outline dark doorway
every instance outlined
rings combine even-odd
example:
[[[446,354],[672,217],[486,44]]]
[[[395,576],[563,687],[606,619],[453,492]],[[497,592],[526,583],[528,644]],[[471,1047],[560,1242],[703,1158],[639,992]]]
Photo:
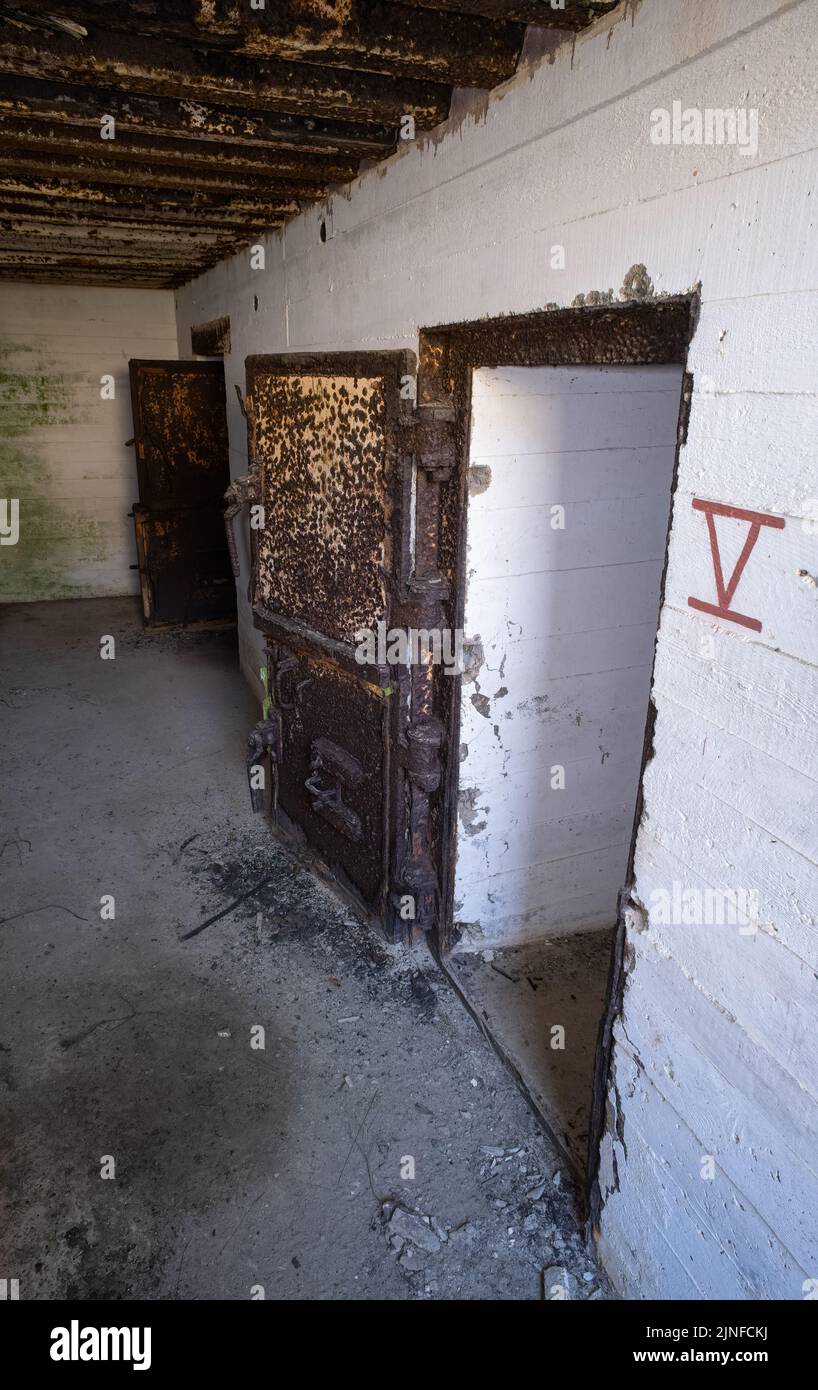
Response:
[[[223,497],[230,480],[224,373],[222,362],[132,360],[129,364],[138,480],[139,500],[133,508],[144,622],[146,627],[222,625],[236,621],[236,592],[223,526]]]

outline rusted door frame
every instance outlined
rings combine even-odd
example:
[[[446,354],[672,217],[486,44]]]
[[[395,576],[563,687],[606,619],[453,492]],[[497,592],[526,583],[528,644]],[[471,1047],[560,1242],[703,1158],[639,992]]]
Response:
[[[439,600],[437,613],[441,624],[461,631],[464,622],[466,575],[466,534],[472,379],[474,369],[486,367],[685,365],[699,298],[692,294],[664,299],[550,311],[422,329],[420,333],[418,388],[419,414],[451,420],[451,454],[436,502],[437,516],[424,515],[418,488],[418,535],[432,528],[436,534],[426,542],[437,555]],[[440,880],[440,907],[433,934],[433,944],[442,957],[454,946],[454,866],[456,849],[461,677],[449,677],[437,671],[429,678],[428,711],[442,727],[440,766],[441,795],[431,810],[434,864]],[[426,465],[421,452],[417,463],[421,471]],[[439,466],[439,457],[431,457],[433,469]]]
[[[685,441],[693,382],[687,372],[688,351],[698,318],[699,293],[629,304],[537,312],[527,315],[438,327],[420,331],[419,410],[445,413],[453,420],[454,441],[450,479],[440,498],[438,526],[439,569],[450,594],[440,606],[452,628],[462,629],[465,609],[467,516],[472,377],[475,368],[518,366],[631,366],[679,364],[685,371],[680,407],[679,433],[671,489],[668,525],[677,483],[679,449]],[[635,841],[642,808],[642,788],[645,766],[652,754],[652,735],[655,710],[650,699],[627,873],[622,894],[595,1057],[587,1174],[581,1201],[592,1229],[600,1207],[598,1169],[614,1024],[621,1007],[624,979],[624,914],[622,910],[632,884]],[[441,960],[453,945],[453,904],[458,800],[461,679],[435,676],[433,708],[444,729],[440,804],[432,815],[436,831],[433,853],[441,884],[441,910],[431,942]],[[664,600],[667,566],[667,543],[656,622]]]

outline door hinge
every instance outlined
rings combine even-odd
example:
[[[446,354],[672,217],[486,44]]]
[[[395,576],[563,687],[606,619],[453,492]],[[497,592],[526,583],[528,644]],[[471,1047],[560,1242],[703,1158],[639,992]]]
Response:
[[[264,811],[264,792],[265,788],[264,769],[264,758],[268,759],[273,786],[273,810],[277,805],[278,770],[282,760],[282,716],[277,710],[270,710],[269,717],[256,724],[248,737],[247,758],[247,771],[253,813]]]
[[[435,405],[421,405],[416,407],[414,414],[405,420],[410,437],[410,444],[417,468],[423,470],[429,478],[441,483],[449,481],[455,468],[457,440],[455,411],[451,407]]]
[[[255,479],[249,473],[233,479],[224,494],[225,507],[224,518],[228,549],[234,576],[240,577],[240,563],[234,529],[234,519],[239,512],[255,500]]]

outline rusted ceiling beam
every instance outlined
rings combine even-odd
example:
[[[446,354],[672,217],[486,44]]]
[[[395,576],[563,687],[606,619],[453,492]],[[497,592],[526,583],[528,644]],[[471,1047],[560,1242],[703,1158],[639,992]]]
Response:
[[[398,79],[381,74],[268,59],[259,62],[246,57],[169,45],[164,39],[96,32],[92,44],[41,30],[33,41],[29,34],[7,28],[0,39],[0,72],[167,97],[307,115],[398,126],[403,115],[412,112],[418,129],[432,128],[447,116],[451,87],[424,80]]]
[[[486,21],[478,16],[418,10],[406,4],[380,0],[326,0],[317,19],[315,5],[310,12],[302,0],[285,0],[259,11],[238,9],[235,5],[220,6],[230,17],[231,31],[239,42],[240,51],[250,55],[408,76],[421,76],[450,85],[489,88],[513,75],[521,50],[525,29],[519,24]]]
[[[149,226],[116,226],[60,225],[37,219],[23,219],[8,217],[0,207],[0,245],[7,247],[16,246],[23,250],[52,250],[67,251],[83,247],[92,253],[96,247],[103,254],[109,254],[119,247],[126,249],[142,247],[148,255],[153,250],[163,249],[171,259],[189,259],[213,251],[219,252],[240,240],[236,233],[212,231],[200,232],[193,228],[168,230]]]
[[[289,178],[262,178],[255,174],[222,170],[218,160],[212,160],[209,171],[133,163],[119,159],[77,155],[63,156],[11,147],[3,151],[2,168],[7,174],[16,171],[24,175],[93,185],[119,184],[131,187],[131,202],[135,201],[136,190],[188,190],[192,192],[249,195],[260,197],[315,200],[322,196],[327,187],[314,180]]]
[[[7,200],[33,196],[90,207],[94,206],[113,210],[129,208],[131,213],[149,219],[155,211],[164,213],[165,209],[182,209],[206,219],[211,211],[243,214],[264,219],[267,225],[298,212],[298,205],[294,200],[271,197],[255,198],[244,194],[231,196],[204,193],[183,189],[156,189],[142,201],[135,199],[133,190],[130,186],[66,182],[59,179],[27,176],[0,167],[0,196]]]
[[[214,166],[238,174],[246,174],[266,182],[278,177],[294,179],[300,183],[314,180],[316,188],[323,189],[330,183],[345,182],[355,176],[358,160],[343,161],[326,155],[263,150],[223,143],[216,151],[211,142],[139,136],[119,130],[114,140],[101,140],[99,127],[91,128],[36,122],[0,115],[0,139],[5,150],[26,150],[47,155],[97,159],[101,156],[114,162],[126,161],[189,170],[213,171]]]
[[[0,112],[27,117],[33,121],[58,121],[99,131],[102,118],[113,116],[118,130],[151,138],[167,136],[201,142],[226,142],[241,146],[321,153],[346,157],[376,157],[390,153],[396,146],[396,130],[391,126],[338,121],[300,115],[241,110],[161,97],[153,97],[11,75],[0,73]]]
[[[97,255],[75,254],[65,255],[0,249],[0,273],[17,271],[13,278],[23,279],[38,278],[62,282],[69,276],[77,277],[73,283],[99,283],[102,275],[122,284],[139,284],[149,280],[156,285],[165,287],[178,286],[203,273],[218,262],[218,257],[206,257],[183,263],[159,258],[149,261],[145,257],[124,255],[102,259]]]
[[[622,0],[565,0],[564,6],[552,6],[549,0],[406,0],[407,4],[422,9],[445,13],[454,13],[533,25],[549,28],[576,31],[585,27],[601,15],[611,12]]]
[[[154,272],[142,272],[129,268],[120,272],[106,269],[33,268],[28,266],[24,269],[13,266],[0,266],[0,282],[28,283],[65,286],[137,288],[152,289],[174,288],[190,279],[191,275],[182,277]]]
[[[94,268],[100,264],[100,253],[95,249],[92,253],[78,252],[72,253],[51,251],[47,252],[18,249],[12,251],[0,250],[0,266],[11,266],[16,264],[21,267],[42,268],[63,266],[75,269]],[[133,253],[119,251],[104,258],[108,267],[121,267],[148,268],[144,251]],[[182,266],[172,257],[167,260],[158,261],[151,267],[156,273],[169,274],[189,267],[189,260]],[[208,258],[202,258],[201,264],[205,264]]]
[[[44,256],[47,264],[76,264],[79,259],[102,265],[113,263],[148,268],[152,265],[159,265],[163,270],[194,271],[223,259],[226,247],[217,246],[197,247],[168,246],[163,242],[122,243],[116,246],[97,246],[95,242],[68,242],[63,246],[54,245],[53,239],[41,238],[24,244],[0,229],[0,256],[7,257],[6,265],[17,257],[20,265],[35,264],[31,257]]]
[[[133,244],[163,244],[171,251],[178,249],[187,253],[245,243],[247,236],[243,226],[216,226],[191,223],[184,225],[150,221],[111,222],[89,219],[52,218],[44,211],[14,212],[0,201],[0,234],[14,237],[24,248],[38,239],[47,239],[53,248],[62,248],[73,242],[108,248]]]
[[[183,0],[182,4],[159,0],[146,4],[112,4],[102,0],[59,0],[53,11],[73,19],[88,30],[87,44],[95,48],[100,34],[162,35],[168,44],[281,61],[436,81],[444,84],[490,88],[513,74],[525,34],[522,25],[470,14],[414,7],[396,0],[322,0],[320,5],[302,0],[278,0],[257,9],[228,0]],[[10,0],[16,14],[41,15],[41,0]]]
[[[82,225],[94,226],[122,224],[172,230],[177,227],[182,233],[190,227],[233,235],[259,233],[272,226],[280,225],[286,214],[280,212],[270,221],[272,210],[252,215],[243,210],[233,211],[228,207],[216,207],[152,205],[147,212],[144,204],[113,206],[109,204],[94,204],[65,197],[58,200],[51,194],[12,195],[0,193],[0,215],[24,218],[31,216],[55,225],[67,226]]]

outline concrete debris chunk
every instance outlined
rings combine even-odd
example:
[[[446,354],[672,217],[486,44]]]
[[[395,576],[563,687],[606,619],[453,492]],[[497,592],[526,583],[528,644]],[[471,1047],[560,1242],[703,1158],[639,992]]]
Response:
[[[448,1232],[438,1220],[433,1215],[430,1219],[431,1227],[442,1243],[446,1243],[448,1240]]]
[[[542,1275],[544,1299],[548,1301],[560,1301],[570,1300],[573,1296],[572,1282],[566,1267],[562,1265],[552,1265],[543,1269]]]
[[[394,1212],[389,1222],[389,1235],[401,1237],[408,1245],[416,1246],[428,1253],[435,1253],[439,1251],[441,1242],[427,1219],[398,1207]]]
[[[413,1249],[408,1249],[399,1257],[399,1263],[404,1270],[411,1273],[421,1273],[425,1268],[425,1262],[417,1251]]]
[[[455,1244],[462,1243],[470,1247],[478,1238],[478,1231],[475,1225],[471,1221],[466,1221],[460,1226],[454,1229],[449,1232],[449,1241]]]

